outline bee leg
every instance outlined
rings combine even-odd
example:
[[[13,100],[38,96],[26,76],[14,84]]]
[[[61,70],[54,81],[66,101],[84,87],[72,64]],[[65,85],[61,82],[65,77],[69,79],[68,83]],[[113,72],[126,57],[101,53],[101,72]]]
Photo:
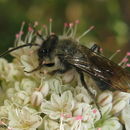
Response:
[[[40,69],[42,69],[40,68],[44,65],[40,65],[34,69],[30,71],[25,71],[23,72],[30,73],[31,73]]]
[[[99,46],[96,44],[94,44],[90,49],[92,50],[90,51],[101,53],[100,48],[101,50],[100,46]]]
[[[87,90],[92,98],[93,100],[94,98],[94,102],[100,113],[100,114],[102,118],[102,114],[100,109],[96,101],[96,99],[94,95],[89,89],[84,79],[84,74],[83,73],[78,71],[79,75],[80,75],[80,79],[82,84]]]
[[[69,70],[71,70],[69,68],[65,68],[63,69],[57,69],[50,72],[48,73],[51,75],[58,74],[62,74],[68,71]]]

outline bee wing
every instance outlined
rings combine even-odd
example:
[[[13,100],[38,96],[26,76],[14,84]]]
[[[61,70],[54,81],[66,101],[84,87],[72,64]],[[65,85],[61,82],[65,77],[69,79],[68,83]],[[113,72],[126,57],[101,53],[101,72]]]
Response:
[[[116,64],[110,60],[98,54],[93,52],[88,49],[83,48],[80,52],[81,52],[83,57],[72,55],[74,56],[67,54],[65,55],[61,58],[65,61],[78,69],[89,74],[93,77],[102,81],[111,87],[112,89],[117,90],[126,91],[130,90],[130,77],[126,71]]]
[[[111,84],[111,85],[113,89],[124,91],[129,91],[130,89],[130,76],[128,72],[120,66],[115,63],[112,61],[102,56],[92,52],[90,56],[91,58],[90,57],[91,62],[98,70],[102,72],[102,75],[107,78],[107,79],[106,83],[107,81],[107,85],[110,80]]]

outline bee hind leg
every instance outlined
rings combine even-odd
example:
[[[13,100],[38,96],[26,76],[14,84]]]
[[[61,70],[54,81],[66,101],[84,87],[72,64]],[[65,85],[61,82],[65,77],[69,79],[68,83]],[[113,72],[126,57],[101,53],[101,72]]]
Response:
[[[71,69],[66,67],[62,69],[57,69],[50,72],[49,73],[50,75],[59,74],[63,74],[69,70]]]
[[[80,76],[81,84],[86,88],[89,93],[89,95],[90,95],[93,100],[94,98],[93,102],[94,100],[94,103],[98,109],[100,113],[100,114],[102,118],[102,114],[99,106],[96,101],[96,99],[94,95],[89,89],[84,79],[84,74],[83,73],[78,71],[78,72]]]

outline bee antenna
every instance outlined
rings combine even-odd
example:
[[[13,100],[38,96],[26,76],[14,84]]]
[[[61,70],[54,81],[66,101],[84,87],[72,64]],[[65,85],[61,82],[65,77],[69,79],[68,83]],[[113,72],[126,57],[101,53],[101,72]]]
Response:
[[[9,53],[14,51],[28,46],[32,47],[33,46],[39,46],[41,45],[37,44],[27,43],[29,44],[22,45],[14,48],[6,51],[0,55],[0,57],[2,57],[8,54]]]
[[[83,37],[95,27],[93,26],[92,26],[81,35],[77,38],[78,41]]]

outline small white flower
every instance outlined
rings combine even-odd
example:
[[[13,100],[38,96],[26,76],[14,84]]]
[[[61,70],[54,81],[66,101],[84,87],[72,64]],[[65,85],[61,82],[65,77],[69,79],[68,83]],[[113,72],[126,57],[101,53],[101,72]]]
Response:
[[[40,130],[59,130],[59,123],[57,121],[53,120],[46,116],[43,118],[43,122],[39,129]]]
[[[12,63],[8,63],[5,59],[0,58],[0,79],[7,81],[5,82],[13,81],[18,78],[16,77],[20,75],[18,69],[17,71],[17,67]]]
[[[105,118],[107,119],[101,120],[102,121],[98,124],[96,124],[97,129],[104,130],[119,130],[121,128],[121,124],[119,123],[118,118],[114,117],[110,118],[110,117]]]
[[[50,89],[51,91],[51,93],[61,94],[62,92],[62,83],[61,79],[58,79],[54,78],[52,79],[51,79],[47,81]]]
[[[17,106],[23,106],[27,105],[30,101],[30,97],[28,93],[26,91],[20,90],[17,91],[15,88],[9,88],[7,91],[7,96],[10,102],[11,102]]]
[[[9,113],[9,117],[8,117],[10,129],[11,128],[15,130],[36,130],[36,128],[37,128],[41,125],[42,121],[42,118],[38,115],[33,112],[33,114],[31,109],[30,111],[30,108],[25,107],[21,109],[12,109]]]
[[[4,117],[8,118],[8,112],[13,108],[12,105],[8,100],[4,100],[4,105],[2,106],[0,106],[0,118],[4,118],[2,117],[6,118]]]
[[[70,115],[73,113],[71,112],[74,106],[74,102],[72,94],[70,91],[67,91],[65,92],[60,96],[56,94],[52,94],[51,96],[51,100],[49,101],[43,101],[41,105],[41,111],[46,114],[52,119],[58,119],[60,118],[62,114]]]
[[[77,86],[73,91],[75,99],[79,102],[84,102],[90,104],[88,103],[92,102],[92,99],[89,94],[85,88],[81,86]]]
[[[28,71],[30,71],[34,69],[34,67],[35,69],[38,64],[35,64],[31,63],[30,59],[29,61],[30,57],[31,56],[26,55],[22,55],[21,57],[21,61],[25,69],[23,70]],[[30,64],[29,62],[30,60]],[[36,63],[35,61],[34,63]],[[37,61],[37,60],[36,59],[36,61]]]
[[[98,109],[94,108],[93,110],[92,107],[92,106],[88,104],[84,103],[79,103],[75,106],[74,110],[75,109],[73,113],[73,116],[76,116],[81,115],[82,116],[82,120],[84,121],[88,121],[90,123],[94,123],[94,120],[98,120],[96,119],[97,117],[99,121],[100,117],[100,115]]]
[[[20,84],[20,88],[27,92],[27,93],[31,95],[34,90],[38,85],[38,83],[34,80],[27,78],[23,78]]]

